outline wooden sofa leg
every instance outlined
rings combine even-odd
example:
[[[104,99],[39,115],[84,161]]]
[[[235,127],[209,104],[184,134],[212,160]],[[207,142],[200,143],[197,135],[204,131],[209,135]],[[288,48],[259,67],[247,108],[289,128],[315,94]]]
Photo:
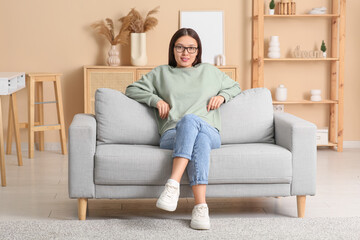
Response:
[[[86,220],[86,216],[87,208],[88,199],[86,198],[79,198],[78,201],[78,216],[79,220]]]
[[[306,195],[298,195],[297,198],[297,206],[298,218],[304,218],[305,212],[306,199]]]

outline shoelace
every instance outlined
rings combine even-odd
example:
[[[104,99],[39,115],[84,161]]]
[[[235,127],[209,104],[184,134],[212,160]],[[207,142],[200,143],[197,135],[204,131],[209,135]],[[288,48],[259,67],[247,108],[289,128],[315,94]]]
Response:
[[[195,208],[194,215],[197,217],[205,217],[207,212],[207,207],[205,206],[202,206]]]
[[[171,199],[176,197],[177,188],[169,184],[166,184],[165,191],[165,195],[169,198]]]

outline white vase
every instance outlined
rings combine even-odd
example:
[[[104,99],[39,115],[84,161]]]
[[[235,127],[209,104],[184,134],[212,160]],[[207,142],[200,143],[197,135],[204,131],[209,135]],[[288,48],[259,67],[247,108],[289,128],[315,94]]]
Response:
[[[287,87],[286,89],[284,85],[279,85],[279,86],[276,90],[275,99],[278,101],[286,101],[287,99]]]
[[[269,9],[269,15],[274,15],[275,11],[275,9]]]
[[[322,100],[321,95],[321,90],[319,89],[312,89],[310,92],[311,96],[310,100],[313,101],[320,101]]]
[[[270,39],[268,51],[268,57],[271,58],[280,58],[280,49],[279,36],[271,36]]]
[[[111,47],[108,53],[109,56],[107,60],[109,66],[119,66],[120,64],[119,52],[117,51],[116,46],[117,45],[111,45]]]
[[[326,58],[327,57],[327,53],[325,52],[323,52],[323,58]]]
[[[131,33],[131,64],[135,66],[143,66],[147,64],[146,42],[146,33]]]

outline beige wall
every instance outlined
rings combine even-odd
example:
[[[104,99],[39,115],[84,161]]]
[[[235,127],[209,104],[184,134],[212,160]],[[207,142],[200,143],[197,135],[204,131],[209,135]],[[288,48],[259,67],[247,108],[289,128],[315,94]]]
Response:
[[[167,50],[169,41],[172,35],[178,28],[179,10],[223,10],[225,14],[225,44],[227,65],[238,65],[240,69],[241,87],[245,89],[250,88],[251,64],[251,0],[201,0],[197,1],[143,0],[120,1],[116,0],[14,0],[10,1],[0,0],[0,71],[49,72],[58,72],[63,73],[62,83],[63,89],[65,120],[68,128],[74,115],[83,111],[83,75],[82,66],[87,65],[104,65],[109,45],[106,41],[93,33],[89,27],[92,22],[108,17],[115,19],[125,15],[133,6],[143,13],[160,4],[159,24],[154,30],[149,32],[147,37],[148,57],[148,65],[157,65],[167,63]],[[347,3],[345,90],[345,113],[344,140],[360,140],[360,97],[358,93],[360,89],[359,70],[357,58],[360,52],[358,25],[360,21],[360,2],[353,0]],[[306,63],[302,64],[288,63],[268,63],[265,67],[265,76],[266,86],[273,90],[276,85],[283,83],[288,87],[289,98],[306,97],[310,88],[321,88],[325,93],[328,89],[329,75],[329,63]],[[307,19],[303,21],[296,19],[286,20],[274,19],[266,22],[265,38],[271,35],[280,35],[282,55],[286,55],[299,44],[303,49],[312,50],[320,45],[322,39],[330,41],[329,21],[322,19]],[[286,110],[316,123],[321,127],[327,126],[328,106],[287,107]],[[297,1],[298,13],[320,6],[329,6],[328,0],[302,1]],[[18,95],[20,121],[27,121],[26,91],[22,90]],[[46,105],[45,110],[45,122],[49,124],[56,121],[56,112],[54,106]],[[129,46],[121,47],[121,65],[129,65]],[[57,132],[46,132],[46,142],[57,142],[59,138]],[[51,86],[46,86],[45,100],[53,100],[53,91]],[[6,114],[8,107],[8,97],[3,97],[2,108]],[[21,141],[26,142],[28,136],[23,128]],[[5,133],[7,128],[7,114],[3,115]]]

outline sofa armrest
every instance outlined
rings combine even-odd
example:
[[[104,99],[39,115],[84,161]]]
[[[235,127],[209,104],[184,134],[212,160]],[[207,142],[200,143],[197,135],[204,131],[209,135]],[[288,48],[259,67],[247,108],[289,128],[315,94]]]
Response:
[[[276,144],[288,149],[292,154],[292,163],[293,175],[291,187],[291,195],[315,195],[316,189],[316,163],[317,157],[316,134],[316,125],[312,123],[287,113],[274,113],[275,129],[275,140]]]
[[[94,115],[86,114],[76,114],[69,128],[69,169],[68,180],[69,194],[70,198],[95,198],[94,172],[94,159],[96,148],[96,120]]]

